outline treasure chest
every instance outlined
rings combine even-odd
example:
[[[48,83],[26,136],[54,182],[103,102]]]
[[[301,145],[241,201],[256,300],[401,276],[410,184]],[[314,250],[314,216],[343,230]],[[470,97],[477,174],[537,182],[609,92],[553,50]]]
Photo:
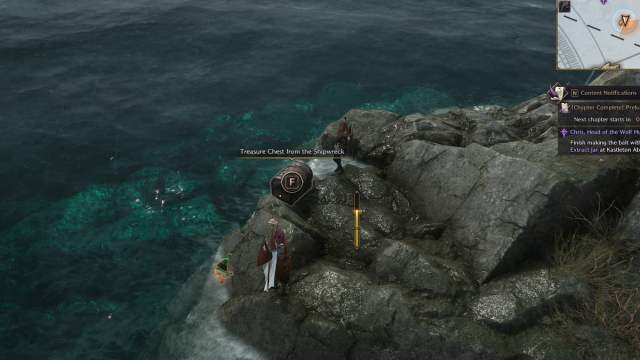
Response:
[[[270,186],[272,195],[282,201],[290,205],[294,205],[308,194],[313,188],[313,173],[310,167],[306,164],[302,162],[297,161],[283,169],[275,176],[270,181]]]

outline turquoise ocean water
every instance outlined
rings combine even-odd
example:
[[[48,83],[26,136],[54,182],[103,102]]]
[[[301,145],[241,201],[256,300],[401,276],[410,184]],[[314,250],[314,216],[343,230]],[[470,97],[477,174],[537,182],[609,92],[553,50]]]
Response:
[[[158,327],[167,316],[167,306],[187,277],[215,251],[222,235],[245,222],[280,162],[239,160],[233,157],[238,146],[297,145],[310,141],[329,123],[352,107],[381,108],[403,113],[427,112],[440,107],[491,104],[511,105],[540,93],[556,80],[583,83],[588,73],[556,74],[553,68],[555,39],[553,1],[410,0],[390,1],[235,0],[181,1],[174,0],[92,1],[0,0],[0,273],[0,359],[134,359],[158,346]]]

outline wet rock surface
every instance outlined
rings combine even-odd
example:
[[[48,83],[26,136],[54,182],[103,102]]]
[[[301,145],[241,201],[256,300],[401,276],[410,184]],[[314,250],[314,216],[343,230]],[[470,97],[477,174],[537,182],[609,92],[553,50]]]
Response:
[[[223,246],[234,275],[227,285],[232,296],[219,311],[228,329],[276,359],[598,359],[613,353],[618,360],[638,358],[627,344],[600,328],[555,319],[559,306],[570,307],[590,295],[591,288],[581,279],[549,267],[546,257],[559,233],[577,230],[576,216],[593,214],[601,204],[614,202],[626,207],[630,194],[638,193],[638,163],[622,157],[556,157],[557,121],[553,105],[541,95],[512,107],[488,106],[447,109],[428,114],[401,115],[383,111],[353,110],[345,115],[356,138],[353,155],[366,166],[345,166],[344,174],[316,177],[314,191],[293,209],[268,196],[259,201],[256,211],[243,227],[225,237]],[[259,246],[268,237],[268,219],[276,218],[289,241],[294,265],[289,286],[276,292],[262,293],[263,273],[255,264]],[[619,226],[617,235],[628,243],[639,244],[637,218],[640,201],[637,197],[626,210],[628,216]],[[360,249],[354,249],[353,193],[357,191],[361,196]],[[634,77],[610,74],[595,80],[601,84],[637,82]],[[339,122],[329,125],[318,141],[320,145],[333,142]],[[173,338],[186,339],[177,333]]]

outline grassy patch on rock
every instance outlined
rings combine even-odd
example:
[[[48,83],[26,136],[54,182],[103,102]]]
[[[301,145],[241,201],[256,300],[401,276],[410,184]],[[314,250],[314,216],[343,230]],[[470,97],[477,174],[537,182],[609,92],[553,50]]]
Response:
[[[615,237],[616,224],[620,222],[623,214],[612,205],[605,208],[601,208],[590,218],[579,214],[577,218],[583,225],[583,231],[559,237],[553,257],[554,266],[584,280],[590,286],[590,295],[573,306],[558,309],[569,317],[568,321],[599,326],[607,330],[612,334],[630,343],[636,350],[640,352],[640,276],[637,255]]]

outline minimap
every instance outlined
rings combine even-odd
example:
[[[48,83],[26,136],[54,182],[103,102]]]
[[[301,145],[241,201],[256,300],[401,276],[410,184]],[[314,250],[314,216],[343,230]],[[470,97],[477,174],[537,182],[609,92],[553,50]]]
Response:
[[[602,69],[608,70],[619,69],[640,69],[640,28],[637,15],[640,14],[640,0],[578,0],[564,1],[557,1],[557,69],[564,70]]]

